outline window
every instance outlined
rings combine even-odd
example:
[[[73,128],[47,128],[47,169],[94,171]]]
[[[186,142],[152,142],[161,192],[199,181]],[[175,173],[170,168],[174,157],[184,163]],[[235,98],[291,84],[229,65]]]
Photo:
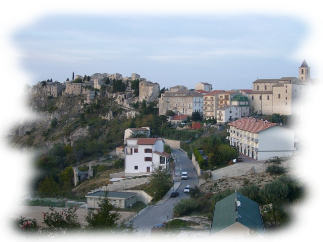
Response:
[[[287,90],[286,88],[286,92],[287,94]]]
[[[134,169],[137,170],[138,170],[138,166],[134,166]]]
[[[165,164],[165,157],[162,157],[161,155],[160,160],[160,164]]]
[[[254,100],[254,96],[252,94],[252,100]]]
[[[259,86],[257,86],[257,90],[259,90]]]
[[[259,99],[260,100],[262,100],[262,96],[260,94]]]
[[[269,95],[267,95],[267,100],[269,100]]]
[[[144,153],[152,153],[152,149],[147,148],[147,149],[144,150]]]
[[[138,153],[138,148],[134,148],[134,153]]]
[[[152,161],[152,157],[145,157],[145,161]]]
[[[267,86],[265,84],[265,90],[267,90]]]
[[[278,98],[280,98],[280,94],[278,94]]]
[[[287,101],[287,96],[286,99]]]

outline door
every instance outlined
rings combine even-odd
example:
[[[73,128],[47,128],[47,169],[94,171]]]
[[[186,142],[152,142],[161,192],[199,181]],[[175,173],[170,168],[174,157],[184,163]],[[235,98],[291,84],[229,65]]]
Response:
[[[147,167],[147,172],[150,172],[150,167]]]

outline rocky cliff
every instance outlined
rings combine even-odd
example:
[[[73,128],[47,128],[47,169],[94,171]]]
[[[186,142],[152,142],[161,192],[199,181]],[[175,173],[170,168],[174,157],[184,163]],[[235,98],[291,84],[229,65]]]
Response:
[[[21,94],[10,106],[4,116],[0,118],[0,135],[6,135],[16,146],[16,150],[15,154],[22,159],[26,151],[35,145],[39,145],[49,148],[56,143],[71,144],[78,139],[87,136],[96,132],[95,129],[100,128],[99,122],[104,126],[112,119],[127,116],[127,112],[135,112],[127,107],[123,106],[118,94],[114,94],[96,91],[94,100],[89,105],[86,95],[60,95],[56,97],[49,94],[46,87],[34,86],[27,92]],[[104,133],[104,129],[100,132]]]

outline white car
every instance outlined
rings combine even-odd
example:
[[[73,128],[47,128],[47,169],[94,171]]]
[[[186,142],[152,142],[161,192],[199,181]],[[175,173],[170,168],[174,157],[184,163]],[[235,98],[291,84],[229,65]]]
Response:
[[[190,185],[187,185],[184,190],[184,193],[189,193],[190,189]]]

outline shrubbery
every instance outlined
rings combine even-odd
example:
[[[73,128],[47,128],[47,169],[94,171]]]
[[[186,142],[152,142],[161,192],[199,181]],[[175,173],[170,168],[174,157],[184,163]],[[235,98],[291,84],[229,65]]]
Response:
[[[266,172],[267,172],[272,175],[278,175],[282,174],[286,172],[286,169],[283,167],[276,165],[271,165],[266,168]]]
[[[188,199],[183,199],[174,206],[174,216],[177,217],[183,216],[199,210],[199,204],[198,200],[190,198],[186,198]]]

